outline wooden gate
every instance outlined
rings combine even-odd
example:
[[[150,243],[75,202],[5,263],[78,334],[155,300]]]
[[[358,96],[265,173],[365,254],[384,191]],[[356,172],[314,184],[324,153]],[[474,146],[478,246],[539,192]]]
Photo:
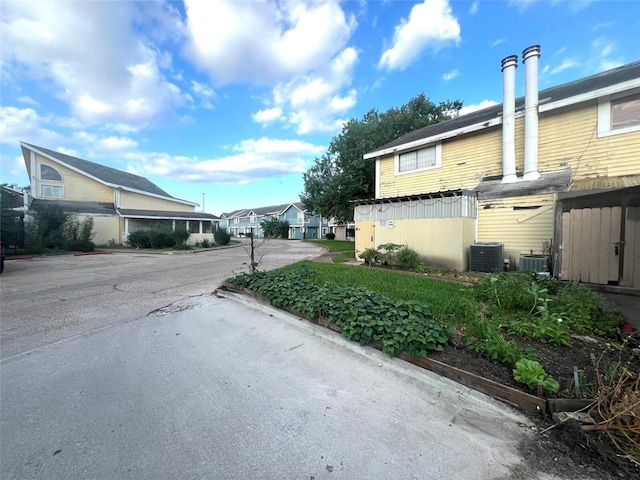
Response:
[[[640,207],[625,208],[619,207],[573,209],[569,212],[564,212],[562,216],[562,252],[561,279],[588,283],[617,285],[629,287],[640,288],[640,211]]]

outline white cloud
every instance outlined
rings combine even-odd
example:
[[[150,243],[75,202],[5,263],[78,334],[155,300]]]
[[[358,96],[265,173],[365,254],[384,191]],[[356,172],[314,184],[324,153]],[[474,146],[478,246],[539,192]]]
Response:
[[[205,108],[209,109],[213,107],[212,100],[216,97],[215,92],[211,87],[199,82],[192,80],[191,83],[191,89],[193,93],[200,101],[201,106]]]
[[[115,151],[119,150],[134,149],[138,146],[138,142],[130,138],[124,137],[119,137],[111,136],[109,137],[103,138],[98,141],[96,146],[103,150]]]
[[[266,124],[271,123],[277,120],[283,120],[283,113],[281,107],[274,107],[261,110],[257,112],[252,116],[253,120],[259,123]]]
[[[19,102],[25,104],[34,106],[38,106],[40,104],[29,96],[22,96],[18,98],[18,100]]]
[[[382,68],[404,70],[414,61],[418,59],[423,50],[430,48],[437,51],[447,45],[460,43],[460,26],[447,0],[424,0],[424,2],[413,7],[408,19],[402,19],[401,23],[395,27],[392,47],[385,50],[380,59],[378,66]]]
[[[272,87],[271,95],[264,102],[264,107],[253,114],[253,121],[263,124],[283,122],[302,134],[314,131],[334,131],[340,127],[342,121],[339,117],[355,103],[356,95],[350,87],[355,63],[358,57],[358,52],[347,44],[357,25],[354,16],[344,14],[338,1],[330,0],[283,2],[269,1],[243,2],[186,0],[188,39],[184,53],[198,66],[209,74],[214,84],[241,82]]]
[[[32,108],[26,108],[22,109],[11,106],[0,106],[0,143],[15,145],[22,141],[30,142],[37,138],[39,142],[51,143],[60,141],[60,135],[46,127],[47,124],[51,123],[51,119],[42,117]]]
[[[568,69],[577,67],[581,64],[580,63],[577,59],[573,58],[565,58],[561,63],[561,64],[556,67],[551,69],[550,72],[552,74],[556,74]]]
[[[344,121],[344,116],[349,109],[355,105],[357,96],[356,90],[349,87],[352,79],[354,67],[357,61],[357,51],[352,48],[346,48],[332,60],[331,64],[320,74],[312,73],[287,82],[281,82],[273,89],[272,98],[267,102],[269,107],[254,114],[254,121],[261,123],[277,120],[290,124],[300,135],[312,132],[332,132],[339,131]]]
[[[497,46],[506,42],[506,39],[502,38],[499,38],[490,43],[490,47],[493,48]]]
[[[460,110],[459,115],[464,115],[480,110],[493,106],[499,103],[491,100],[482,100],[479,104],[475,104],[463,106]]]
[[[469,10],[469,12],[471,15],[475,15],[477,13],[479,5],[479,1],[477,0],[475,0],[472,4]]]
[[[455,78],[460,75],[460,73],[458,69],[453,69],[453,70],[447,73],[443,74],[443,77],[442,77],[444,81],[449,81]]]
[[[617,44],[605,37],[601,36],[593,40],[591,44],[591,52],[587,65],[588,70],[592,72],[599,72],[615,68],[624,64],[624,59],[620,56],[613,57],[617,50]]]
[[[185,4],[189,39],[186,48],[186,53],[198,66],[207,71],[215,83],[229,83],[235,81],[245,81],[255,84],[273,84],[325,66],[344,48],[356,25],[355,18],[347,17],[336,1],[328,0],[313,2],[281,2],[267,1],[245,2],[231,2],[224,0],[207,1],[187,0]]]
[[[149,35],[156,40],[170,33],[181,36],[179,16],[171,5],[152,2],[5,2],[2,9],[1,26],[3,33],[2,51],[4,75],[18,82],[23,74],[39,82],[69,105],[71,112],[84,124],[123,123],[133,129],[140,128],[165,116],[188,100],[176,85],[167,80],[164,70],[171,66],[171,56],[159,49],[159,44],[152,46],[148,37],[141,37],[139,25],[144,24]],[[178,31],[166,32],[169,25]]]
[[[231,155],[209,159],[181,156],[173,156],[165,153],[149,152],[134,152],[124,156],[130,162],[129,171],[152,175],[164,176],[176,180],[186,182],[210,182],[232,184],[245,184],[254,183],[272,177],[305,172],[311,161],[325,150],[325,146],[319,146],[296,140],[280,140],[263,137],[258,139],[251,139],[242,141],[231,148]]]

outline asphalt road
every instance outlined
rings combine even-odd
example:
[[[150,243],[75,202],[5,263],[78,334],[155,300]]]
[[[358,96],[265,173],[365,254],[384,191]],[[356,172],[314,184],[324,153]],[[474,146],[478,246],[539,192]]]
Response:
[[[194,254],[156,255],[136,252],[81,257],[63,256],[9,262],[1,279],[0,448],[0,478],[4,479],[368,479],[554,479],[531,470],[516,446],[533,431],[525,416],[490,398],[377,351],[346,341],[338,335],[284,313],[232,295],[220,297],[211,294],[224,278],[247,270],[248,255],[242,247]],[[305,243],[274,241],[263,246],[262,268],[268,269],[320,254],[320,248]]]
[[[5,271],[0,278],[0,358],[7,358],[52,343],[114,324],[130,321],[142,317],[159,308],[188,297],[210,293],[226,279],[238,273],[248,273],[249,256],[245,247],[237,246],[232,248],[216,249],[194,253],[188,251],[171,254],[158,254],[139,252],[115,252],[109,255],[74,256],[70,255],[35,257],[31,260],[11,260],[6,262]],[[296,241],[269,240],[265,242],[256,241],[257,251],[261,257],[260,268],[266,270],[279,267],[302,259],[313,258],[323,253],[322,248],[313,244]]]

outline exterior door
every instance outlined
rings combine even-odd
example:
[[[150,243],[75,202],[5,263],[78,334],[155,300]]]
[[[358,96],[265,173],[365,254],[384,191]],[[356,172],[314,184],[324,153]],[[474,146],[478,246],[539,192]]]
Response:
[[[624,229],[623,259],[624,257],[622,280],[621,285],[627,287],[640,288],[640,207],[628,207],[626,211]]]
[[[355,235],[356,233],[355,242],[356,253],[362,252],[368,248],[376,248],[375,241],[375,221],[371,220],[365,220],[356,222]]]

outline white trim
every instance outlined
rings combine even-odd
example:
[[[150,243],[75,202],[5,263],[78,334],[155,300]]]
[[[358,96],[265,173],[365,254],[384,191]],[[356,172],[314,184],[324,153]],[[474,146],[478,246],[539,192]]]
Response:
[[[436,135],[393,147],[368,153],[362,156],[364,160],[394,153],[398,153],[405,150],[415,149],[421,146],[439,142],[446,139],[460,135],[473,132],[498,125],[502,123],[502,116],[496,116],[495,118],[479,123],[463,127]]]
[[[611,129],[611,101],[616,99],[635,94],[640,92],[640,87],[632,90],[627,90],[598,99],[598,107],[597,128],[598,138],[602,138],[639,131],[640,131],[640,124],[618,129]]]
[[[564,107],[591,100],[628,91],[636,88],[640,88],[640,78],[636,78],[620,83],[574,96],[558,100],[554,102],[543,104],[544,98],[540,100],[539,112],[543,112]]]
[[[435,158],[436,162],[435,166],[431,166],[400,172],[399,167],[399,156],[404,153],[409,153],[407,152],[399,152],[394,155],[394,172],[395,176],[400,176],[410,174],[414,174],[420,172],[437,169],[441,168],[442,156],[442,143],[438,143],[434,145],[426,145],[419,149],[412,150],[410,151],[415,151],[427,148],[434,147],[435,149]]]
[[[380,179],[381,181],[380,165],[381,161],[380,158],[376,158],[375,165],[375,197],[376,199],[380,198]]]
[[[72,166],[43,152],[32,146],[28,146],[24,142],[20,142],[21,146],[22,147],[33,153],[34,152],[54,162],[80,174],[97,182],[112,188],[120,188],[123,190],[156,198],[192,206],[198,206],[199,204],[180,199],[169,197],[124,186],[110,183],[93,176],[82,170]]]

